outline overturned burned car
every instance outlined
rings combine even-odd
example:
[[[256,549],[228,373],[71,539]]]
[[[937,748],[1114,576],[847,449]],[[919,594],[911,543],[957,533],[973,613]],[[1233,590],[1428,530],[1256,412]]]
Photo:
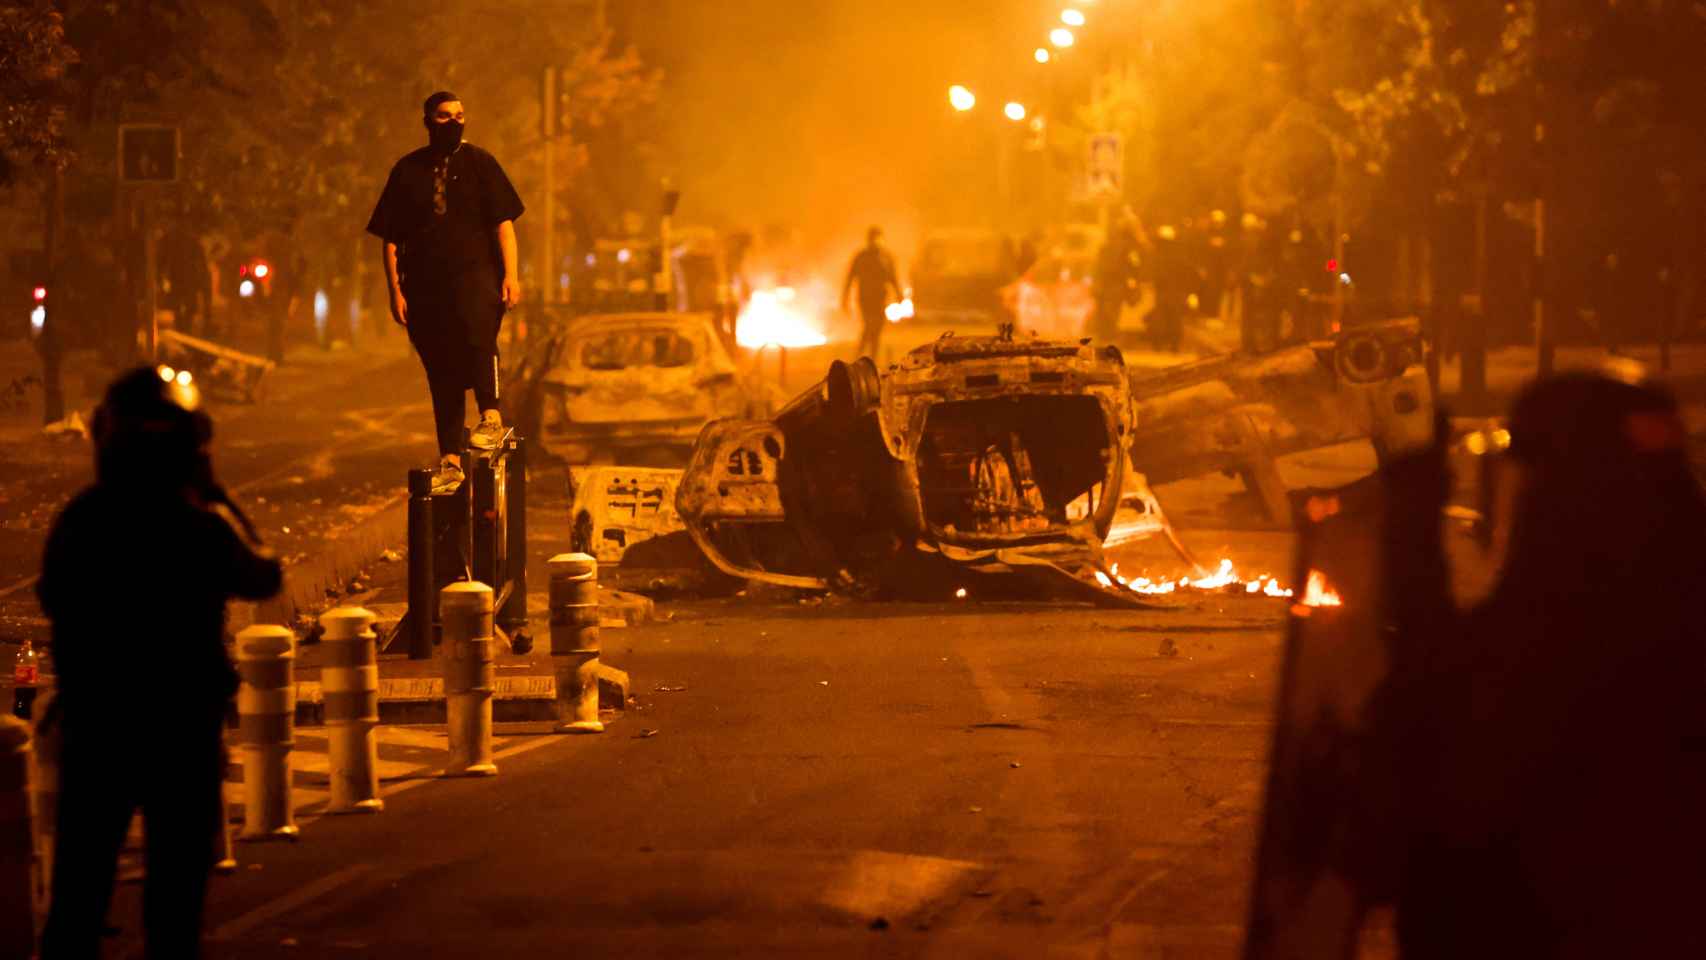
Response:
[[[869,359],[833,364],[826,378],[767,421],[725,420],[706,425],[682,480],[676,507],[695,541],[716,566],[734,575],[796,587],[880,588],[921,558],[1011,565],[1081,563],[1109,529],[1128,467],[1130,402],[1126,368],[1117,349],[1083,343],[947,336],[912,352],[882,377]]]
[[[539,384],[545,407],[544,430],[565,458],[575,463],[683,462],[705,423],[716,418],[766,416],[775,409],[774,388],[739,371],[707,314],[631,313],[579,317],[567,335],[561,353]]]
[[[727,419],[705,425],[676,494],[678,514],[707,558],[727,574],[791,587],[879,592],[918,580],[922,565],[1090,580],[1122,502],[1153,513],[1155,505],[1139,472],[1169,479],[1218,470],[1241,472],[1271,504],[1277,455],[1367,437],[1386,453],[1425,443],[1431,431],[1432,406],[1415,324],[1394,323],[1256,357],[1230,357],[1158,371],[1132,372],[1116,348],[1075,341],[947,336],[914,350],[884,375],[867,359],[833,365],[825,378],[769,420]]]

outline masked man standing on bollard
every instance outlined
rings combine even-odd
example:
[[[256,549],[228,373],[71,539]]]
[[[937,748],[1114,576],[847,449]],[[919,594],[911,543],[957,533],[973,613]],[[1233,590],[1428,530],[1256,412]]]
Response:
[[[393,320],[404,327],[426,370],[433,406],[441,462],[433,481],[433,493],[451,492],[462,482],[461,444],[466,391],[473,389],[481,418],[469,441],[476,448],[493,449],[504,434],[499,410],[497,338],[504,312],[521,300],[514,221],[523,213],[523,204],[497,160],[489,152],[463,140],[464,107],[455,93],[437,92],[424,101],[424,122],[430,143],[396,162],[366,229],[380,238]]]
[[[238,680],[224,646],[226,600],[234,597],[257,600],[272,596],[281,588],[281,565],[259,545],[253,529],[214,478],[208,451],[213,427],[188,374],[144,366],[113,382],[93,419],[96,482],[69,502],[50,532],[37,591],[42,608],[52,623],[52,653],[57,675],[57,701],[42,722],[61,725],[61,775],[51,905],[43,941],[43,960],[99,957],[120,852],[136,809],[143,813],[146,839],[143,917],[148,958],[198,958],[206,887],[224,824],[222,730]]]

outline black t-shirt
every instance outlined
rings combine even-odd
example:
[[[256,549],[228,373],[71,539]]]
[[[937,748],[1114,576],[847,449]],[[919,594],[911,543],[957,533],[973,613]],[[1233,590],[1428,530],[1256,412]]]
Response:
[[[475,273],[495,277],[502,276],[502,262],[494,228],[501,222],[519,218],[525,208],[505,172],[490,153],[465,141],[448,157],[424,146],[397,161],[366,228],[368,232],[398,245],[399,269],[408,283],[426,278],[452,278]]]

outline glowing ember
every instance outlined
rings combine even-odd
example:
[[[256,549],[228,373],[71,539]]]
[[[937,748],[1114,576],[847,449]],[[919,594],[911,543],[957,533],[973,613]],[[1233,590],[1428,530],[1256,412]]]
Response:
[[[1340,607],[1344,603],[1338,593],[1327,586],[1325,575],[1317,570],[1310,570],[1301,604],[1310,607]]]
[[[1195,579],[1185,576],[1154,581],[1146,577],[1129,579],[1121,575],[1117,564],[1112,565],[1108,573],[1096,572],[1097,581],[1105,587],[1111,588],[1116,585],[1142,595],[1166,595],[1185,591],[1239,593],[1279,598],[1292,598],[1295,592],[1282,586],[1277,579],[1267,575],[1246,579],[1239,575],[1230,559],[1222,559],[1213,572]]]
[[[773,290],[760,290],[753,293],[737,323],[736,338],[738,345],[754,349],[770,346],[799,348],[821,346],[829,340],[805,315],[792,288],[783,287]]]

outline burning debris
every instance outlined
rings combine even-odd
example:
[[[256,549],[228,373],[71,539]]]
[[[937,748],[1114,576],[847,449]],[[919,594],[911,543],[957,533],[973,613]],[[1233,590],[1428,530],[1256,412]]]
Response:
[[[1295,591],[1282,586],[1278,578],[1266,574],[1248,579],[1241,577],[1236,571],[1232,560],[1223,558],[1213,572],[1199,577],[1180,576],[1172,579],[1152,580],[1146,577],[1126,578],[1120,574],[1118,564],[1111,565],[1108,571],[1095,571],[1095,577],[1099,585],[1112,590],[1116,586],[1142,596],[1161,596],[1190,592],[1235,595],[1257,595],[1276,598],[1292,598]]]

